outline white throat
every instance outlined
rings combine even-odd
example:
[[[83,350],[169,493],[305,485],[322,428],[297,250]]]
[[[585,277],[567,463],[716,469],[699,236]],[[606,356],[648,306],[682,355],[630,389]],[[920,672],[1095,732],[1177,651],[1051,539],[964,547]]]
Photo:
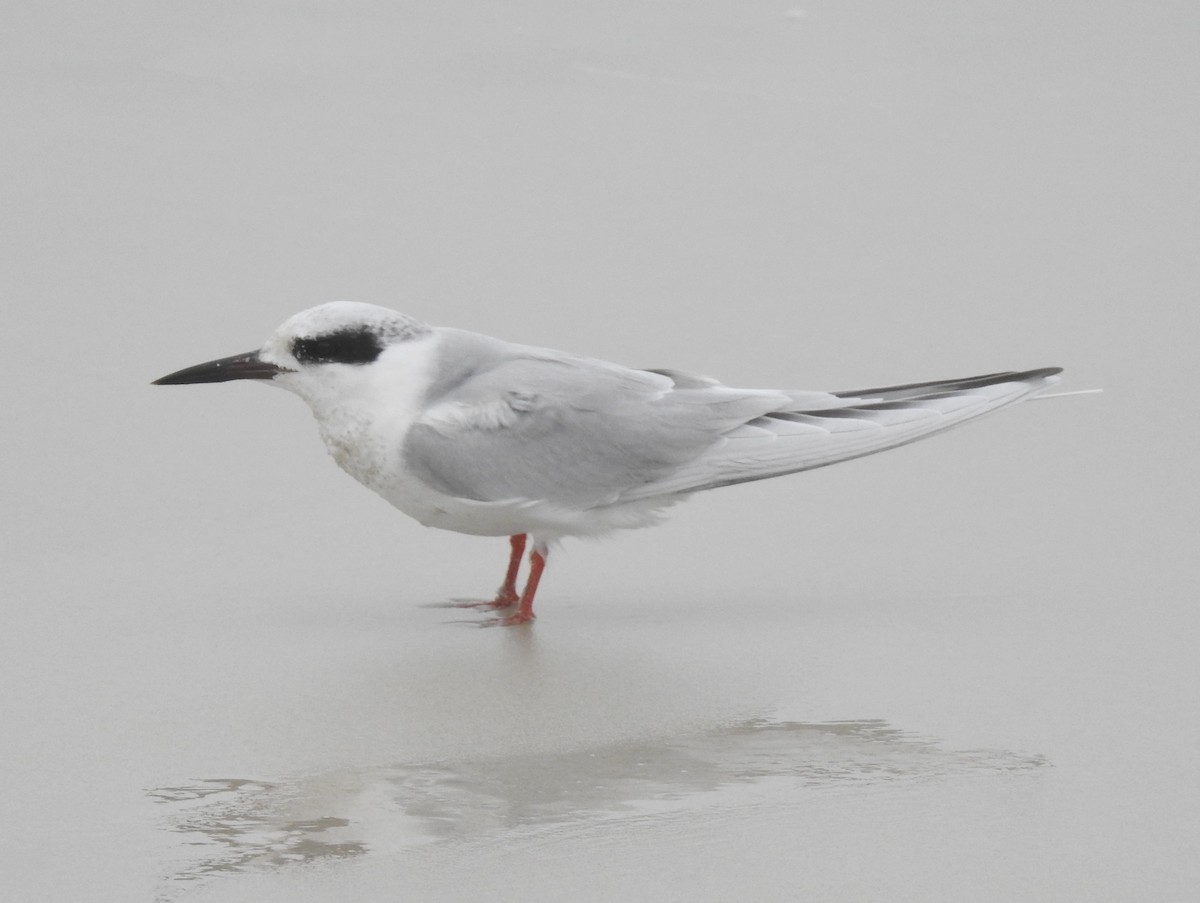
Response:
[[[343,469],[369,488],[382,492],[399,469],[404,438],[413,421],[419,416],[421,403],[434,376],[439,342],[437,334],[433,332],[388,346],[374,362],[364,365],[330,365],[275,377],[274,383],[300,396],[311,408],[328,451]]]

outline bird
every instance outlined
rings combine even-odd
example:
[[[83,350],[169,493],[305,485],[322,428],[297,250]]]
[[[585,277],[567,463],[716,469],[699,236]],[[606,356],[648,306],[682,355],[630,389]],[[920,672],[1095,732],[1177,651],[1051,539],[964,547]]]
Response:
[[[257,350],[188,367],[153,381],[157,386],[255,380],[293,392],[309,405],[327,450],[345,472],[423,525],[474,535],[509,538],[508,566],[495,598],[459,603],[493,611],[483,625],[528,625],[550,548],[566,537],[592,536],[659,523],[669,508],[697,492],[809,470],[905,445],[1037,396],[1058,381],[1061,368],[1051,367],[835,392],[735,388],[708,377],[670,369],[638,369],[552,349],[514,343],[457,328],[433,326],[389,308],[352,301],[333,301],[299,312],[280,325]],[[530,548],[527,580],[518,592],[518,578],[527,544]]]

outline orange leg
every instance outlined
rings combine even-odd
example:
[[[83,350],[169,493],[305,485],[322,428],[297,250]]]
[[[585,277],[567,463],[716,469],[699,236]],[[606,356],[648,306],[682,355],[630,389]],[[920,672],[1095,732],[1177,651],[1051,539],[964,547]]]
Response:
[[[520,598],[517,591],[516,582],[522,557],[526,543],[526,534],[517,534],[510,537],[511,554],[504,582],[500,588],[492,605],[497,608],[516,605]]]
[[[446,604],[449,607],[487,609],[494,609],[510,608],[522,600],[517,590],[516,583],[523,553],[526,546],[527,534],[515,534],[510,537],[511,552],[508,566],[503,583],[492,600],[456,599]]]
[[[514,614],[488,622],[489,624],[497,626],[514,626],[532,621],[536,617],[533,611],[533,603],[540,579],[545,567],[548,551],[545,545],[538,544],[532,551],[530,557],[530,572],[523,592],[520,597],[517,610]]]

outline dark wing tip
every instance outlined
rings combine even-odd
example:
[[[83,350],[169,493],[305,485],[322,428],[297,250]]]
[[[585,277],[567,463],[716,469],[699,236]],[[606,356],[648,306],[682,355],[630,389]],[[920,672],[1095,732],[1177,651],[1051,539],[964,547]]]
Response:
[[[921,394],[922,390],[933,392],[940,392],[973,389],[1006,382],[1019,382],[1047,378],[1063,372],[1062,367],[1048,367],[1022,371],[1005,371],[964,378],[939,380],[855,390],[846,390],[830,393],[838,397],[853,397],[872,396],[898,393],[907,396]]]

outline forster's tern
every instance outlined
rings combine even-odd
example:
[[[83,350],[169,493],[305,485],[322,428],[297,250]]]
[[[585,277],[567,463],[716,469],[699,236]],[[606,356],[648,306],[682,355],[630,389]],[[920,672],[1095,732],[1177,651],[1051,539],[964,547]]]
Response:
[[[664,510],[694,492],[816,468],[907,444],[1036,395],[1057,381],[1058,367],[841,392],[739,389],[680,371],[635,369],[450,328],[432,327],[401,313],[368,304],[335,301],[300,313],[284,322],[259,350],[194,366],[155,380],[160,385],[218,382],[241,379],[263,380],[299,395],[311,407],[328,450],[344,470],[422,524],[470,534],[510,537],[511,551],[506,577],[495,598],[478,605],[515,612],[485,623],[518,624],[532,620],[534,597],[550,544],[564,536],[593,535],[656,523]],[[532,540],[529,577],[521,594],[516,581],[527,538]]]

